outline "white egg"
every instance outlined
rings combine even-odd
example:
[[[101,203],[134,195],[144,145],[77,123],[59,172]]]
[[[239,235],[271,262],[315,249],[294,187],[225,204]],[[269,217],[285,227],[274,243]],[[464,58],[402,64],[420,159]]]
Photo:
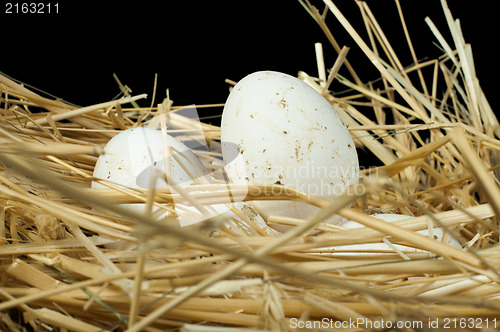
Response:
[[[351,186],[358,184],[359,170],[357,153],[352,139],[347,129],[334,109],[326,99],[306,83],[289,75],[271,71],[261,71],[248,75],[234,86],[226,102],[223,112],[221,126],[222,151],[228,176],[233,183],[246,184],[279,184],[332,201]],[[271,214],[305,219],[319,209],[305,203],[286,201],[254,201],[255,206],[267,219]],[[340,219],[336,217],[328,221],[336,222]]]
[[[381,250],[394,252],[394,248],[398,249],[404,252],[425,252],[425,251],[402,245],[396,244],[389,245],[385,243],[367,243],[365,244],[347,245],[338,247],[334,247],[338,250],[347,251],[351,250],[360,251],[363,253],[368,253]],[[401,220],[413,219],[415,217],[398,214],[375,214],[371,216],[388,222],[393,222]],[[461,249],[462,249],[461,244],[448,233],[446,241],[448,245]],[[442,228],[437,227],[433,229],[434,240],[442,241],[444,233]],[[363,225],[351,220],[349,220],[342,224],[343,227],[353,229],[363,227]],[[428,237],[429,235],[429,230],[425,229],[415,232],[421,235]]]
[[[113,137],[104,148],[104,153],[99,157],[94,170],[94,178],[105,180],[121,187],[136,188],[167,188],[163,175],[168,167],[166,163],[166,146],[170,147],[170,179],[176,184],[182,186],[190,186],[201,180],[209,181],[206,170],[192,151],[174,137],[167,135],[165,146],[162,131],[144,128],[132,128],[124,131]],[[145,204],[126,204],[125,206],[139,213],[145,213]],[[92,182],[92,188],[106,188],[106,186],[97,182]],[[166,211],[157,218],[168,215]],[[153,212],[159,209],[154,207]],[[190,206],[188,210],[194,210]]]
[[[104,152],[98,159],[94,169],[94,177],[124,188],[149,188],[152,184],[156,188],[166,188],[167,186],[163,176],[166,164],[164,138],[160,130],[144,128],[136,128],[123,131],[111,139],[105,147]],[[193,152],[185,145],[174,137],[167,135],[166,145],[170,147],[170,163],[171,175],[169,179],[179,186],[187,186],[213,182],[205,168]],[[208,213],[203,214],[195,207],[175,203],[174,208],[179,218],[180,226],[187,226],[205,220],[209,217],[223,214],[228,217],[237,218],[225,203],[204,206]],[[124,207],[141,214],[145,213],[146,204],[140,203],[134,204],[123,204]],[[246,215],[253,209],[245,202],[234,203],[234,207]],[[254,225],[273,235],[272,231],[266,230],[267,225],[257,217],[251,215]],[[169,212],[153,207],[157,220],[167,216]],[[108,188],[103,184],[93,181],[92,188]],[[232,202],[228,193],[227,203]]]

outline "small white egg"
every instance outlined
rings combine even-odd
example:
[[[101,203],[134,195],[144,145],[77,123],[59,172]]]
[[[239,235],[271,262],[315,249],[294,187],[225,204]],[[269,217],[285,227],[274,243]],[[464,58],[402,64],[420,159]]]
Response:
[[[94,169],[94,178],[105,180],[121,187],[136,188],[166,188],[167,186],[163,176],[166,168],[166,150],[164,144],[164,137],[161,131],[144,128],[132,128],[124,131],[113,137],[104,148],[104,153],[99,157]],[[208,181],[207,172],[194,153],[174,137],[167,135],[166,143],[170,148],[170,168],[171,172],[170,179],[176,184],[182,186],[189,186],[204,178]],[[139,213],[145,213],[145,204],[126,204],[125,206]],[[93,188],[106,188],[106,186],[95,181],[91,184]],[[167,216],[167,211],[157,218]],[[159,208],[154,207],[153,212]]]
[[[358,158],[354,143],[347,129],[330,103],[314,89],[299,79],[286,74],[270,71],[261,71],[248,75],[234,86],[227,100],[222,114],[221,131],[222,151],[228,176],[233,183],[244,184],[278,184],[332,201],[352,186],[358,184],[359,172]],[[255,206],[267,219],[271,214],[306,219],[319,209],[303,202],[282,201],[254,201]],[[330,218],[329,222],[338,222],[340,218]]]

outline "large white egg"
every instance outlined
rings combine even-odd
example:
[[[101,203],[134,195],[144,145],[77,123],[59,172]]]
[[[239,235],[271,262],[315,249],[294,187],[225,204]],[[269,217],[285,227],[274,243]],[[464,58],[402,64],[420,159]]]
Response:
[[[330,103],[314,89],[299,79],[286,74],[270,71],[260,71],[246,76],[234,86],[227,100],[222,114],[221,131],[222,151],[229,179],[234,183],[245,184],[279,184],[332,201],[349,187],[358,183],[359,169],[357,153],[352,139],[347,129]],[[306,218],[319,209],[305,203],[286,201],[254,201],[255,206],[266,218],[272,215],[290,216],[297,218]],[[337,222],[339,218],[333,218],[329,222]]]
[[[133,188],[166,188],[167,184],[164,179],[165,169],[169,167],[166,163],[167,147],[169,147],[170,179],[176,184],[182,186],[194,185],[198,181],[209,181],[204,167],[192,151],[174,137],[166,134],[166,142],[161,131],[144,128],[132,128],[124,131],[113,137],[104,148],[104,153],[99,157],[94,169],[94,177],[122,187]],[[126,204],[125,206],[139,213],[145,213],[145,204]],[[106,186],[97,182],[92,182],[92,188],[106,188]],[[167,216],[166,212],[157,217]],[[159,209],[155,206],[153,212]]]

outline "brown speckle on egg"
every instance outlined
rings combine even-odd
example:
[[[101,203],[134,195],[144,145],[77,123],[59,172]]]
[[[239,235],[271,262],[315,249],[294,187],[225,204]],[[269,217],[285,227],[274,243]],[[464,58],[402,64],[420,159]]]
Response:
[[[286,98],[282,98],[278,103],[278,105],[279,107],[284,109],[287,108],[287,103],[285,99]]]

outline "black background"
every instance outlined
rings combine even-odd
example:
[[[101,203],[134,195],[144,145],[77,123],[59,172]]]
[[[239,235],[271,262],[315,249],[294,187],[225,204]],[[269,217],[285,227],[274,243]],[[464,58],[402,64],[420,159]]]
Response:
[[[59,14],[6,14],[3,2],[0,20],[1,31],[0,71],[16,79],[78,105],[84,106],[111,100],[120,92],[112,74],[116,73],[121,82],[131,88],[133,95],[147,93],[149,98],[139,102],[144,106],[150,106],[155,74],[158,74],[157,103],[165,99],[167,87],[175,105],[223,103],[227,97],[229,85],[223,81],[227,78],[236,81],[250,73],[259,70],[277,70],[296,76],[300,69],[313,76],[317,75],[314,46],[315,41],[323,43],[327,69],[333,65],[336,54],[321,30],[298,1],[164,1],[81,1],[59,1]],[[498,21],[494,1],[456,1],[450,0],[448,4],[455,18],[460,18],[466,42],[471,43],[478,77],[488,99],[494,110],[498,109],[500,101],[497,91],[498,56],[495,50]],[[426,16],[430,17],[451,45],[452,41],[439,0],[410,1],[400,0],[417,55],[420,59],[433,58],[441,54],[435,39],[424,20]],[[395,4],[393,0],[367,1],[405,67],[412,63]],[[351,48],[348,58],[364,82],[375,79],[380,76],[330,12],[326,21],[341,46],[345,45]],[[367,40],[364,25],[355,1],[343,0],[334,2],[360,34]],[[324,7],[321,1],[312,1],[321,11]],[[202,111],[208,112],[220,113],[222,108]]]

